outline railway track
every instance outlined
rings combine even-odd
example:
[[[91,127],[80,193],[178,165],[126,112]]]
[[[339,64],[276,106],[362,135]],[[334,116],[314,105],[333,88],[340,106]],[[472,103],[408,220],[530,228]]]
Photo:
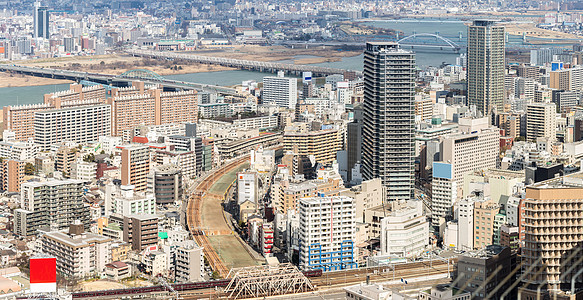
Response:
[[[246,155],[223,166],[205,178],[199,183],[190,197],[187,208],[187,221],[189,229],[193,237],[197,244],[203,247],[203,252],[213,270],[219,273],[220,277],[226,278],[229,272],[229,270],[222,261],[218,254],[212,246],[203,229],[202,218],[202,205],[204,197],[215,196],[209,194],[209,190],[216,181],[224,175],[249,159],[249,155]]]

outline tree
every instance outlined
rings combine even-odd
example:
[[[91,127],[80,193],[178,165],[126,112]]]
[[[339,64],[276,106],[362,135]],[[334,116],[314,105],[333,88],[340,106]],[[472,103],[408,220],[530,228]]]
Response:
[[[212,276],[213,279],[220,279],[220,275],[217,271],[213,271]]]
[[[91,162],[95,161],[95,155],[92,153],[91,153],[84,156],[83,161],[87,162]]]
[[[35,171],[35,167],[32,163],[28,162],[27,162],[25,166],[25,174],[28,175],[34,175],[36,170]]]

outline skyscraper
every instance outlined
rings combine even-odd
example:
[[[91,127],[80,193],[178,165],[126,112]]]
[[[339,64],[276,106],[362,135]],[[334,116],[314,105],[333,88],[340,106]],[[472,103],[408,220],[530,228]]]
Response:
[[[504,89],[505,48],[504,27],[497,25],[495,21],[487,20],[474,20],[473,24],[468,27],[468,65],[467,69],[468,101],[470,105],[475,105],[477,109],[485,115],[489,114],[494,107],[499,111],[503,111]]]
[[[364,112],[362,138],[362,154],[363,179],[367,180],[375,178],[380,178],[387,189],[387,200],[413,199],[415,144],[415,122],[414,105],[415,83],[415,55],[411,52],[399,48],[397,43],[390,43],[368,42],[364,57]]]
[[[33,33],[34,38],[42,38],[49,39],[49,14],[48,7],[42,6],[40,2],[35,2],[34,7],[34,35]]]

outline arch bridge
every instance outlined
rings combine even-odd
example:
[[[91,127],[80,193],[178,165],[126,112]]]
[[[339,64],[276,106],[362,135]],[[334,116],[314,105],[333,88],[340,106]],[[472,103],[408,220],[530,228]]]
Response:
[[[454,52],[458,53],[461,48],[462,47],[449,39],[444,37],[437,34],[427,33],[415,33],[397,41],[398,45],[410,47],[413,49],[416,48],[430,48],[436,50],[448,50],[450,49]],[[428,38],[426,37],[433,38],[439,40],[444,43],[419,43],[416,38]]]
[[[130,79],[153,81],[161,82],[165,80],[165,78],[158,74],[150,70],[142,69],[133,69],[135,70],[130,70],[123,73],[115,77],[117,78]]]

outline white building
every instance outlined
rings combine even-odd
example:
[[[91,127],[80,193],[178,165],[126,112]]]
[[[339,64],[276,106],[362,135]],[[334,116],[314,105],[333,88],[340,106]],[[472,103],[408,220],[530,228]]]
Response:
[[[101,149],[99,150],[103,150],[106,154],[111,154],[115,152],[116,147],[122,145],[123,142],[122,137],[104,136],[100,136],[99,138],[99,142],[101,145]]]
[[[499,153],[499,140],[500,136],[499,129],[488,125],[488,117],[475,119],[467,118],[461,118],[459,121],[459,127],[460,133],[448,134],[441,139],[442,146],[441,161],[452,164],[452,177],[456,182],[458,189],[460,189],[463,183],[463,176],[475,170],[483,169],[496,168],[496,164]],[[459,193],[457,196],[462,197]]]
[[[97,164],[94,162],[85,162],[80,158],[71,166],[71,178],[81,180],[85,182],[90,182],[96,179],[97,173]]]
[[[381,220],[381,255],[385,256],[412,257],[416,256],[422,253],[429,244],[429,224],[423,214],[423,205],[422,201],[410,201],[397,204],[401,207],[397,207],[388,215]]]
[[[108,184],[105,188],[105,215],[108,216],[112,214],[116,214],[121,216],[125,216],[137,214],[156,214],[156,201],[154,195],[134,191],[134,185],[123,185],[118,188],[112,184]]]
[[[111,239],[103,236],[91,233],[84,233],[76,234],[64,231],[56,231],[47,233],[40,238],[40,249],[42,253],[56,257],[57,267],[57,271],[67,276],[79,278],[84,278],[90,276],[95,276],[104,271],[105,265],[111,262],[111,252],[110,254]]]
[[[205,272],[204,271],[204,267],[203,248],[198,246],[193,240],[189,240],[178,244],[180,245],[175,250],[175,280],[179,282],[192,282],[203,281]]]
[[[237,203],[240,204],[246,201],[250,201],[254,203],[258,203],[258,180],[257,173],[253,172],[239,172],[237,175]]]
[[[100,136],[107,136],[111,135],[111,105],[105,104],[99,105],[73,107],[67,108],[42,111],[36,112],[34,118],[34,137],[35,143],[39,146],[42,151],[48,150],[51,144],[67,141],[79,143],[84,143],[98,141]]]
[[[432,193],[432,199],[431,204],[432,212],[431,214],[433,226],[439,226],[439,220],[449,214],[451,215],[454,202],[457,198],[457,184],[453,177],[453,173],[452,164],[440,162],[433,162],[433,179],[431,187]]]
[[[278,127],[278,121],[279,117],[275,115],[270,116],[266,116],[251,118],[233,120],[233,125],[237,127],[249,129],[261,129],[274,128]]]
[[[317,197],[303,198],[299,200],[298,212],[300,217],[299,224],[299,265],[301,269],[306,270],[313,269],[336,270],[357,267],[356,256],[354,252],[354,243],[356,234],[355,217],[356,209],[355,204],[353,199],[345,196],[319,196]]]
[[[458,240],[457,249],[466,251],[474,249],[474,202],[473,198],[467,198],[458,202],[456,209],[457,213],[458,225]]]
[[[295,109],[296,104],[298,95],[297,88],[297,78],[291,78],[283,77],[283,72],[279,72],[277,77],[264,77],[263,82],[263,93],[262,95],[263,103],[272,103],[276,104],[281,107],[285,107],[291,109]]]

